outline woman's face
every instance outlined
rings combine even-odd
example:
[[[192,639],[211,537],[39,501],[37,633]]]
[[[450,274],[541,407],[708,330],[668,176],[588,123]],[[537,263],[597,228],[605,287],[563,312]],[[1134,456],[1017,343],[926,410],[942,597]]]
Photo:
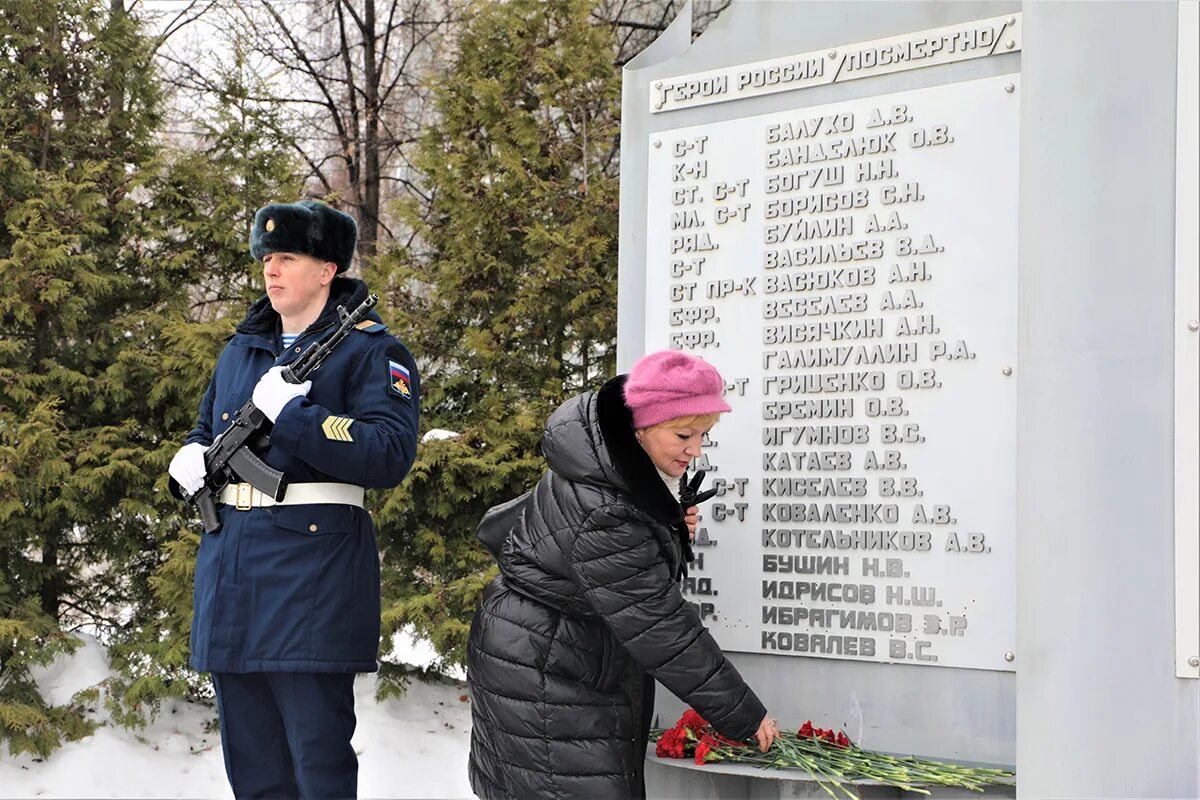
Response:
[[[670,422],[640,430],[636,433],[641,445],[657,468],[672,477],[681,477],[692,459],[698,458],[701,454],[703,436],[712,428],[711,424],[702,427],[696,426],[673,427]]]

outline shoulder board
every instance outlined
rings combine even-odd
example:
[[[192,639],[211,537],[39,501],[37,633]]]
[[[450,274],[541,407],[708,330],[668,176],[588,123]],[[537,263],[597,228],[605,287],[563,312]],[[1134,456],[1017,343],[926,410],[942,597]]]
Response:
[[[375,333],[387,330],[388,326],[384,323],[371,320],[365,320],[355,325],[356,329],[368,333]]]

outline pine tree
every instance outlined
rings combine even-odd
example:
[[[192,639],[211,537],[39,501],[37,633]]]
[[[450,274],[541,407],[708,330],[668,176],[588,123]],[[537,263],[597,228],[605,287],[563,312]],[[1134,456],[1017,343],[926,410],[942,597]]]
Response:
[[[265,202],[297,197],[292,144],[276,140],[234,75],[201,142],[163,151],[157,143],[162,105],[147,39],[121,2],[94,0],[9,0],[0,21],[0,219],[0,435],[0,743],[45,755],[66,738],[87,733],[83,704],[96,699],[95,691],[66,706],[50,707],[37,693],[30,670],[78,646],[70,632],[81,627],[101,634],[123,676],[108,686],[118,722],[139,723],[164,695],[185,693],[199,684],[186,666],[196,525],[193,514],[166,493],[166,466],[190,426],[216,356],[261,279],[247,251],[246,236],[254,210]]]
[[[424,136],[417,161],[432,199],[426,207],[408,206],[405,213],[417,232],[413,245],[384,255],[370,275],[374,284],[389,286],[387,320],[411,346],[423,367],[422,427],[448,429],[461,435],[423,444],[407,482],[385,499],[377,515],[385,558],[385,638],[406,626],[429,638],[446,661],[462,663],[470,617],[495,566],[473,535],[483,511],[530,488],[544,467],[537,448],[545,418],[565,397],[594,386],[614,368],[619,87],[611,29],[593,24],[586,0],[516,0],[506,3],[477,2],[460,35],[457,54],[434,94],[439,123]]]
[[[89,0],[7,0],[0,22],[0,281],[0,439],[0,740],[13,752],[28,750],[43,754],[87,729],[77,706],[49,707],[36,691],[28,669],[76,646],[65,632],[77,625],[113,626],[137,575],[128,571],[149,539],[145,515],[154,484],[149,470],[157,446],[143,422],[143,400],[152,374],[142,353],[153,348],[157,328],[148,310],[177,293],[169,272],[148,267],[129,244],[145,238],[132,196],[141,189],[142,167],[153,158],[158,96],[146,69],[147,44],[121,5]]]

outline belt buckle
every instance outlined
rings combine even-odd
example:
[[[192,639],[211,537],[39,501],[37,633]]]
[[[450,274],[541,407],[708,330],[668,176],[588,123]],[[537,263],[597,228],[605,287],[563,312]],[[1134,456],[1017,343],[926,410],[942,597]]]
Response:
[[[238,511],[247,511],[252,508],[253,492],[253,487],[248,483],[238,483],[236,486],[236,491],[235,506]]]

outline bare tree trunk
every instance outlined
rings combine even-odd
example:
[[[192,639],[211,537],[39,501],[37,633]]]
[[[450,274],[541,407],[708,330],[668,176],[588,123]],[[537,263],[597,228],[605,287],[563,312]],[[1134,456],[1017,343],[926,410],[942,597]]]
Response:
[[[42,580],[39,596],[40,600],[40,606],[43,612],[57,620],[60,606],[58,565],[58,532],[49,532],[45,539],[42,549],[42,566],[49,572]]]
[[[55,57],[62,52],[60,27],[57,15],[52,24],[47,49],[50,53],[51,61],[48,78],[48,89],[45,104],[45,111],[43,122],[41,149],[39,160],[39,169],[46,170],[49,166],[50,147],[53,129],[55,122],[55,105],[61,91],[61,83],[63,78],[60,61]]]
[[[125,95],[124,88],[119,80],[112,80],[109,89],[109,125],[110,131],[116,131],[120,126],[120,118],[125,106]],[[124,0],[110,0],[110,21],[114,22],[120,19],[124,19],[127,13],[124,4]]]
[[[55,528],[52,520],[43,525],[41,547],[41,563],[44,570],[39,589],[40,608],[48,615],[57,620],[60,606],[60,595],[62,584],[59,568],[59,551],[63,532]],[[51,353],[52,339],[49,317],[50,310],[43,305],[33,310],[35,321],[32,361],[36,369],[41,369]]]
[[[366,111],[366,126],[364,140],[364,166],[361,215],[360,222],[361,239],[360,256],[369,259],[376,254],[379,225],[380,203],[380,155],[379,150],[380,76],[376,58],[377,39],[375,0],[364,0],[363,41],[364,87]]]

